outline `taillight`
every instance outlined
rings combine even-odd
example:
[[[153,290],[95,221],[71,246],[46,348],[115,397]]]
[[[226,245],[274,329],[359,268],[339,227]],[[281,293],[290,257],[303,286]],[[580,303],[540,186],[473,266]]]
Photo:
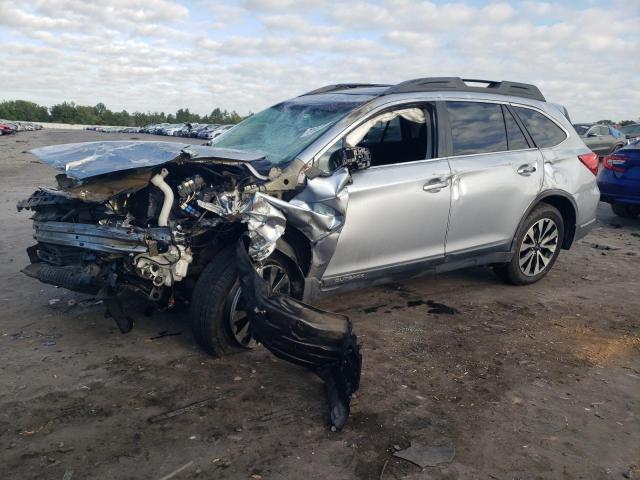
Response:
[[[598,156],[595,152],[591,152],[586,154],[580,155],[578,157],[581,162],[596,176],[598,172],[599,163]]]
[[[604,157],[603,162],[603,167],[606,169],[615,171],[620,172],[624,172],[626,167],[627,158],[623,156],[615,154],[611,154],[613,155],[608,155]]]

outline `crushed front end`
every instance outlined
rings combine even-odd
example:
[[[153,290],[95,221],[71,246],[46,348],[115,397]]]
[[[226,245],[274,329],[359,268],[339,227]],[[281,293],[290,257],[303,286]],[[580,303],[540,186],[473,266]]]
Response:
[[[95,142],[48,147],[32,152],[44,162],[62,170],[55,188],[41,187],[28,198],[18,203],[18,210],[31,210],[36,244],[27,249],[31,263],[22,272],[45,283],[96,296],[101,299],[123,333],[130,331],[134,323],[122,294],[132,290],[140,293],[163,309],[190,302],[200,275],[215,256],[235,245],[241,237],[249,239],[239,279],[246,305],[254,304],[261,288],[252,277],[273,253],[287,228],[295,228],[312,246],[306,275],[320,275],[335,247],[346,209],[346,185],[350,177],[346,168],[331,177],[306,178],[300,165],[294,164],[282,169],[271,168],[258,153],[158,142]],[[347,419],[350,394],[358,388],[360,372],[359,352],[349,321],[338,321],[336,315],[315,313],[318,334],[305,340],[312,350],[322,350],[331,345],[330,362],[318,362],[314,365],[295,362],[311,368],[325,380],[333,425],[340,429]],[[300,354],[299,344],[288,342],[287,329],[265,329],[265,315],[295,323],[296,314],[300,323],[309,325],[305,307],[291,312],[292,298],[271,303],[270,313],[247,312],[255,338],[283,358],[292,361]],[[346,369],[340,367],[343,358],[358,358]],[[273,345],[282,345],[284,350],[274,351]],[[344,338],[337,339],[336,327]]]

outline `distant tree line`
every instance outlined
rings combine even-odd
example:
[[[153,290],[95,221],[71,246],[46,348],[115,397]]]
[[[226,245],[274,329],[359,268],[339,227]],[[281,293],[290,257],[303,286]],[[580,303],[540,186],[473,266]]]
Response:
[[[125,110],[118,112],[111,111],[102,103],[92,106],[86,106],[78,105],[73,102],[62,102],[49,108],[29,101],[22,100],[0,101],[0,119],[11,120],[96,125],[137,126],[160,123],[186,123],[236,124],[243,119],[236,111],[229,111],[216,108],[208,115],[203,116],[190,112],[188,108],[177,110],[176,114],[161,112],[148,113],[138,112],[129,113]]]

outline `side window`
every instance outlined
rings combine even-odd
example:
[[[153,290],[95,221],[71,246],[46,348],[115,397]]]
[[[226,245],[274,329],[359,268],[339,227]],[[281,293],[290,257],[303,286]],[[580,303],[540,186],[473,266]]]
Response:
[[[369,119],[352,130],[344,137],[337,140],[318,160],[318,167],[325,172],[331,172],[337,167],[338,159],[342,147],[365,147],[369,149],[371,156],[371,166],[377,166],[408,162],[432,158],[435,147],[434,122],[434,105],[428,104],[423,107],[402,108],[397,110],[388,111]]]
[[[381,121],[376,122],[366,134],[360,143],[361,146],[368,146],[371,144],[398,142],[402,141],[401,127],[400,122],[400,117],[396,117],[391,120],[385,122]]]
[[[381,142],[385,143],[400,142],[402,141],[401,122],[402,117],[398,116],[392,120],[387,123],[386,130],[383,135]],[[413,125],[417,125],[419,126],[425,122],[418,123],[411,121],[407,122]]]
[[[507,150],[507,140],[501,106],[499,104],[472,102],[458,102],[446,101],[452,136],[453,155],[459,155],[498,152]]]
[[[594,126],[590,128],[589,128],[585,134],[585,136],[596,135],[600,135],[601,133],[598,126]]]
[[[508,146],[509,150],[517,150],[530,148],[524,135],[510,111],[507,108],[503,107],[504,118],[507,135]]]
[[[524,124],[529,133],[539,148],[553,147],[566,139],[566,134],[561,128],[543,114],[531,109],[520,107],[514,107],[517,114]]]

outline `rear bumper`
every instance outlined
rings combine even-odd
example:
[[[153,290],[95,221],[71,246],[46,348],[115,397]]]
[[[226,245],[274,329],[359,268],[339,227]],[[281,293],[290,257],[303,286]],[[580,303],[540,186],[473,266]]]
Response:
[[[585,237],[596,225],[596,220],[595,218],[585,224],[581,225],[577,225],[574,237],[574,242],[580,239]]]

